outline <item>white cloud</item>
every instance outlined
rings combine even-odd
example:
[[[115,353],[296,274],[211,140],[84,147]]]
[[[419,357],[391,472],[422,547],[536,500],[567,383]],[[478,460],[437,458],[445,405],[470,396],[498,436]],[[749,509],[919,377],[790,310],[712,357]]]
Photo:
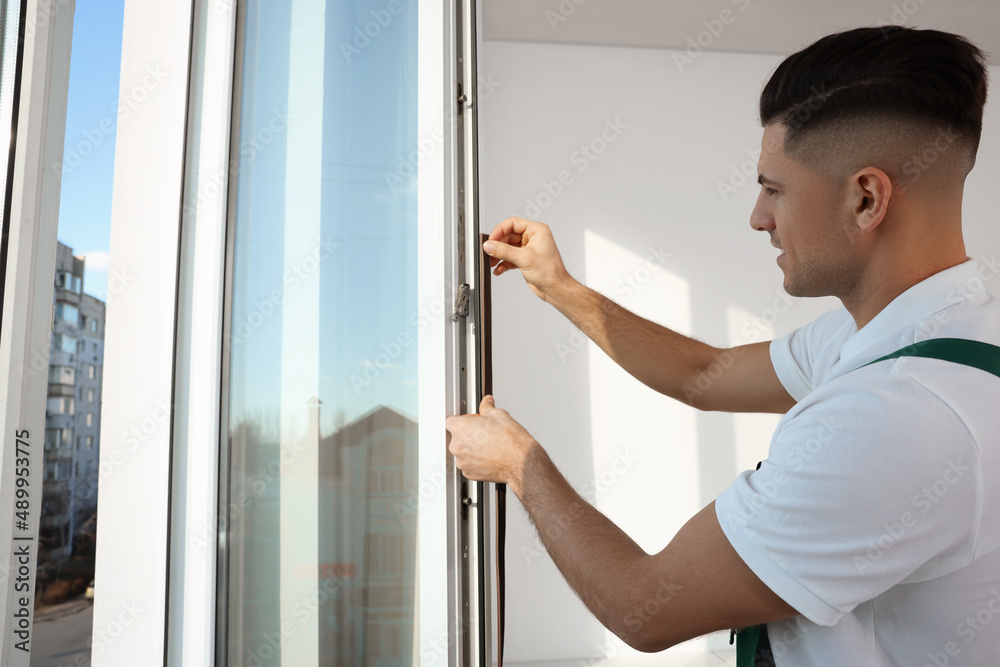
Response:
[[[109,266],[109,253],[106,251],[93,251],[86,252],[81,255],[85,260],[85,267],[87,270],[99,273],[107,273]]]

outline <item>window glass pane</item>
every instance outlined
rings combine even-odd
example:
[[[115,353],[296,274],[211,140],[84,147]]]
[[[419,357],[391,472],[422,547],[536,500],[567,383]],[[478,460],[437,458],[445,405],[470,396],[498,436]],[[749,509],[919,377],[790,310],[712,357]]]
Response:
[[[75,371],[74,367],[65,366],[51,366],[49,369],[49,382],[59,384],[74,385]]]
[[[52,338],[54,351],[59,351],[71,354],[75,354],[77,350],[77,342],[76,338],[62,334],[53,334]]]
[[[47,400],[47,412],[54,414],[73,414],[74,399],[69,397],[49,397]]]
[[[375,1],[250,0],[246,3],[239,122],[228,398],[230,478],[228,580],[228,663],[312,667],[318,665],[416,665],[416,566],[417,412],[416,193],[413,168],[398,172],[416,150],[416,3]]]
[[[71,304],[61,303],[57,303],[56,308],[56,317],[61,320],[75,324],[77,324],[79,320],[79,311],[77,307]]]

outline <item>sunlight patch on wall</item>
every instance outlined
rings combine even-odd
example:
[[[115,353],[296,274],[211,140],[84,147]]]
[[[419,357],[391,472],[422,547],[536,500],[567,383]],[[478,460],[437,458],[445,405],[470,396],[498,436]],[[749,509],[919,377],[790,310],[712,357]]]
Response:
[[[782,415],[755,413],[733,413],[734,423],[736,465],[738,471],[755,468],[757,463],[766,457],[772,435]],[[731,305],[727,306],[727,324],[730,346],[735,346],[772,339],[775,334],[773,327],[763,322],[760,317],[738,306]]]
[[[697,434],[694,410],[643,385],[619,367],[595,344],[587,341],[590,377],[591,423],[594,464],[593,486],[584,495],[650,553],[660,551],[680,528],[699,508]],[[689,282],[669,270],[669,253],[655,243],[637,253],[589,230],[584,232],[585,283],[633,312],[687,335],[691,329],[691,302]],[[607,648],[618,656],[635,654],[609,634]],[[701,639],[677,647],[676,651],[705,650]]]

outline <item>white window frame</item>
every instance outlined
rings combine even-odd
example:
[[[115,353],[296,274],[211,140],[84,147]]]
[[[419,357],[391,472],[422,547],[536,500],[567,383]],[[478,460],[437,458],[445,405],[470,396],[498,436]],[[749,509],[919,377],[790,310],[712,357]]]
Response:
[[[216,520],[219,504],[219,459],[222,346],[227,200],[218,194],[228,175],[236,0],[161,2],[128,0],[124,20],[121,90],[123,96],[155,67],[167,74],[145,101],[118,123],[109,270],[134,277],[125,288],[109,296],[105,337],[104,405],[115,406],[101,417],[101,469],[113,472],[102,477],[99,506],[93,666],[214,665],[216,648],[217,570]],[[436,149],[424,156],[418,171],[418,304],[443,304],[442,313],[419,332],[419,479],[449,478],[449,484],[422,499],[419,509],[419,648],[446,645],[421,665],[459,665],[458,552],[455,529],[458,505],[453,464],[445,449],[444,418],[460,410],[458,388],[439,380],[442,367],[452,376],[459,362],[455,337],[460,327],[450,321],[458,252],[447,232],[457,225],[455,130],[448,122],[455,104],[455,16],[452,2],[419,0],[418,136],[436,141]],[[145,420],[168,414],[137,448],[121,435]],[[144,610],[113,642],[104,633],[128,609]],[[134,322],[142,322],[146,336],[134,337]],[[138,497],[142,499],[142,522],[134,515]]]
[[[133,277],[123,288],[108,295],[105,335],[104,394],[108,406],[101,425],[100,469],[107,472],[100,484],[93,621],[93,666],[164,664],[168,563],[168,524],[178,259],[185,146],[193,2],[128,1],[125,8],[119,98],[128,104],[128,113],[119,114],[116,140],[111,222],[110,274]],[[144,438],[122,436],[142,423],[152,426],[140,432]],[[106,630],[122,626],[123,613],[130,623],[112,640]],[[134,336],[135,322],[142,322],[144,336]],[[141,498],[142,520],[135,514]]]
[[[27,651],[18,648],[24,615],[33,620],[39,513],[44,470],[45,407],[47,403],[48,363],[51,342],[53,277],[55,269],[60,178],[48,165],[60,163],[63,151],[73,13],[71,0],[68,11],[52,13],[48,3],[31,0],[25,3],[6,2],[0,10],[8,12],[7,37],[24,21],[16,131],[11,135],[14,157],[9,189],[3,194],[9,204],[6,274],[2,277],[4,294],[0,342],[0,383],[5,399],[0,407],[0,429],[5,435],[0,442],[0,546],[0,597],[3,607],[0,623],[0,663],[8,667],[28,667],[35,629],[29,628]],[[16,527],[15,502],[16,479],[25,466],[18,459],[19,438],[27,437],[30,500],[26,531]],[[5,49],[3,61],[5,89],[18,68],[10,49]],[[6,120],[12,108],[5,93],[0,102],[0,115]],[[0,155],[6,175],[9,154]],[[29,557],[18,556],[26,546]]]

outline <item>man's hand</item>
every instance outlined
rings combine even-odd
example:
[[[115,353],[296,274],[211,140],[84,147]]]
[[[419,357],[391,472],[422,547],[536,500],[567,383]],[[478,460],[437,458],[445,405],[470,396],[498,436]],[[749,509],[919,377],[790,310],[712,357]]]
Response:
[[[470,480],[508,483],[521,501],[554,563],[580,598],[601,623],[634,648],[644,651],[657,651],[708,632],[794,617],[798,612],[777,596],[751,571],[731,545],[718,522],[713,502],[695,515],[659,553],[650,556],[623,531],[580,496],[563,477],[541,447],[507,412],[496,408],[490,395],[480,403],[480,415],[451,416],[445,423],[452,436],[450,447],[457,465]]]
[[[494,275],[498,276],[511,269],[519,268],[528,285],[537,296],[547,301],[553,290],[572,280],[563,263],[550,229],[546,224],[511,216],[492,230],[488,241],[484,243],[484,249],[491,257],[491,265],[494,269]]]
[[[479,407],[480,414],[450,416],[445,422],[446,428],[452,435],[449,449],[455,457],[456,465],[468,479],[478,481],[489,481],[508,484],[520,498],[522,488],[524,463],[531,449],[539,445],[523,427],[519,424],[504,410],[496,408],[492,396],[485,396]]]

